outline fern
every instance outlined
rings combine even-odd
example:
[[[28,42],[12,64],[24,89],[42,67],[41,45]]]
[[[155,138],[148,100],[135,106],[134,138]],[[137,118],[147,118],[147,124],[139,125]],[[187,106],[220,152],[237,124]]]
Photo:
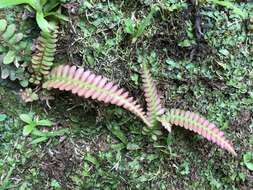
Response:
[[[157,92],[156,86],[148,69],[146,64],[143,64],[142,67],[142,76],[143,86],[145,98],[147,105],[147,115],[149,122],[151,125],[151,127],[149,128],[144,128],[144,132],[148,132],[152,131],[157,128],[158,124],[158,122],[157,117],[162,115],[164,113],[164,109],[162,107],[160,98]]]
[[[215,125],[199,115],[195,113],[177,109],[173,109],[165,114],[160,102],[160,100],[155,85],[147,68],[144,64],[143,67],[143,72],[142,76],[144,85],[144,92],[147,103],[147,113],[145,113],[141,107],[134,99],[135,98],[129,96],[129,93],[113,83],[108,81],[108,79],[99,75],[97,76],[88,70],[84,71],[85,69],[74,66],[71,67],[67,65],[63,66],[60,66],[52,70],[51,74],[49,76],[48,81],[43,84],[43,88],[47,88],[49,89],[53,88],[61,90],[70,91],[74,94],[87,98],[91,98],[106,103],[110,103],[125,108],[143,120],[147,127],[148,128],[144,128],[144,132],[150,134],[153,139],[156,140],[156,135],[160,135],[160,131],[156,128],[160,122],[168,131],[171,131],[171,125],[175,124],[195,132],[212,142],[229,151],[234,155],[236,154],[231,143],[225,139],[223,132],[218,129]]]
[[[223,132],[218,129],[215,125],[215,124],[211,123],[207,120],[196,113],[185,111],[178,109],[172,109],[159,119],[164,126],[169,126],[167,125],[174,124],[180,126],[199,134],[208,140],[218,145],[222,148],[227,150],[234,155],[236,155],[236,153],[232,145],[229,141],[225,139],[224,134]]]
[[[70,91],[74,94],[87,98],[91,98],[102,102],[116,105],[122,107],[131,112],[143,120],[143,122],[150,126],[150,123],[146,116],[146,115],[140,105],[135,101],[133,97],[129,96],[129,93],[112,82],[109,82],[108,79],[99,75],[98,76],[94,74],[88,70],[84,71],[84,69],[82,68],[77,69],[76,66],[69,67],[71,66],[65,65],[67,66],[60,66],[54,69],[53,70],[47,82],[43,84],[43,88],[55,88],[61,90]]]
[[[50,23],[54,30],[52,33],[48,34],[47,32],[41,31],[41,34],[37,41],[37,45],[36,46],[37,50],[32,57],[31,65],[32,69],[32,75],[30,79],[30,82],[35,84],[39,84],[42,79],[49,74],[54,61],[55,51],[56,53],[56,46],[57,38],[58,30],[57,32],[58,27],[53,23]]]

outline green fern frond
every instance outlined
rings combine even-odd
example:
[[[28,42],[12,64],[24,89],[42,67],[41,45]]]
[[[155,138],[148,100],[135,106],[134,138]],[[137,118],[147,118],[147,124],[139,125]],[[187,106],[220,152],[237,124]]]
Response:
[[[53,69],[47,81],[43,84],[43,88],[49,88],[47,89],[53,88],[61,90],[70,91],[74,94],[82,97],[89,98],[103,102],[113,104],[122,107],[131,112],[141,119],[146,125],[150,126],[150,123],[141,107],[133,97],[129,96],[129,93],[112,82],[108,81],[108,79],[102,76],[93,74],[91,71],[87,70],[85,72],[83,68],[76,69],[76,66],[71,66],[66,65],[64,66],[60,66]]]
[[[202,136],[208,140],[216,144],[222,148],[227,150],[234,155],[236,155],[236,153],[232,145],[229,141],[225,139],[224,134],[224,133],[217,128],[214,124],[208,121],[208,120],[196,113],[181,110],[177,109],[171,109],[171,110],[167,112],[164,116],[160,117],[159,120],[165,127],[166,129],[166,126],[170,126],[172,124],[180,126],[192,131]]]
[[[54,61],[54,58],[56,50],[57,42],[58,28],[54,23],[50,23],[54,29],[54,31],[53,31],[49,34],[46,32],[41,31],[41,34],[37,41],[37,45],[36,46],[37,50],[32,57],[31,63],[32,71],[32,75],[30,79],[30,82],[35,84],[39,84],[42,79],[49,74]]]
[[[157,128],[158,122],[157,117],[162,115],[164,113],[164,109],[162,107],[160,97],[158,94],[156,86],[154,81],[153,80],[148,68],[146,64],[143,64],[142,67],[142,77],[144,93],[145,98],[147,105],[147,116],[151,126],[148,130],[148,128],[144,128],[145,133],[146,132],[151,131]]]

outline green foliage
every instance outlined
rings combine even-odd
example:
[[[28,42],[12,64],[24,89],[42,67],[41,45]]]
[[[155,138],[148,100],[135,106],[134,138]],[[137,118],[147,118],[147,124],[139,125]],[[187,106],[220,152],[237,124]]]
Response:
[[[253,153],[252,152],[248,152],[244,154],[243,157],[243,162],[246,167],[248,170],[253,171]]]
[[[246,17],[247,19],[248,15],[246,11],[244,10],[242,10],[235,5],[235,4],[228,0],[207,0],[207,2],[216,4],[222,6],[226,7],[226,8],[230,9],[236,14],[240,16],[245,19]]]
[[[44,33],[49,34],[51,29],[52,30],[55,28],[52,28],[50,24],[45,18],[45,17],[49,16],[53,16],[64,20],[68,20],[65,16],[56,11],[52,11],[55,10],[60,3],[60,1],[58,0],[49,1],[47,0],[43,1],[33,0],[2,0],[0,3],[0,9],[3,8],[8,8],[8,7],[17,5],[22,4],[27,4],[31,6],[36,12],[36,19],[37,23],[40,28]]]
[[[26,103],[36,101],[39,99],[38,94],[35,92],[30,88],[27,88],[23,89],[25,90],[21,89],[19,94],[20,94],[22,100]]]
[[[6,79],[8,78],[13,81],[15,80],[19,80],[20,84],[24,87],[28,85],[28,81],[27,79],[29,75],[25,72],[25,69],[26,65],[30,58],[29,56],[31,43],[30,42],[23,33],[19,32],[17,32],[17,29],[15,24],[10,24],[8,25],[7,21],[5,19],[1,19],[0,22],[0,43],[1,41],[0,50],[0,59],[1,77],[2,79]]]
[[[23,127],[23,135],[25,136],[32,135],[33,139],[34,138],[30,144],[37,144],[48,140],[53,137],[61,136],[67,133],[68,131],[68,129],[62,129],[56,130],[49,132],[42,131],[37,129],[38,126],[43,126],[52,127],[53,123],[49,120],[45,119],[41,120],[40,121],[38,117],[34,118],[31,115],[27,114],[21,114],[20,117],[21,120],[27,124]]]
[[[150,13],[142,20],[137,23],[135,23],[131,18],[125,19],[125,23],[124,30],[125,32],[131,34],[133,39],[132,38],[132,43],[136,42],[137,39],[141,36],[142,36],[145,31],[145,30],[148,26],[152,24],[152,21],[154,17],[154,14],[160,10],[158,6],[152,6],[151,9]]]

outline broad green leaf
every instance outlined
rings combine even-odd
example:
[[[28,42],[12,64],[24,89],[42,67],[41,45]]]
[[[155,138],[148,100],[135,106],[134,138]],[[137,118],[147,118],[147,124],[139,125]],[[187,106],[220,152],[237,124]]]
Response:
[[[10,73],[9,78],[11,81],[15,81],[17,79],[16,72],[15,70],[10,70]]]
[[[140,149],[140,146],[138,144],[132,143],[128,143],[127,145],[127,149],[130,150],[136,150]]]
[[[244,163],[250,162],[253,158],[252,157],[252,153],[251,152],[247,152],[243,155],[243,159]]]
[[[37,138],[30,143],[31,144],[37,144],[48,140],[48,137],[46,137],[42,136],[42,137]]]
[[[34,129],[32,133],[33,135],[37,136],[52,137],[61,136],[68,132],[70,130],[66,129],[62,129],[50,132],[43,132],[36,129]]]
[[[33,118],[28,114],[22,114],[19,116],[22,121],[29,124],[33,123]]]
[[[137,38],[141,36],[146,29],[151,23],[154,15],[158,10],[159,12],[159,8],[158,6],[155,6],[151,7],[151,10],[149,14],[138,24],[137,31],[136,30],[135,35],[134,37]]]
[[[15,51],[10,51],[12,50],[8,51],[8,53],[4,56],[3,63],[3,64],[7,64],[5,65],[12,63],[14,60],[16,55]]]
[[[4,32],[6,29],[7,25],[7,21],[4,19],[0,19],[0,33]]]
[[[252,152],[248,152],[244,154],[243,157],[243,161],[246,167],[251,171],[253,171],[253,153]]]
[[[110,124],[107,126],[110,131],[123,143],[126,144],[128,143],[127,140],[126,136],[124,134],[121,130],[120,127],[115,124],[112,125]]]
[[[0,53],[7,51],[6,50],[6,48],[2,46],[1,45],[0,43]],[[0,56],[0,62],[1,64],[1,59],[2,59]]]
[[[135,25],[133,21],[129,18],[125,20],[125,23],[124,30],[126,33],[133,34],[135,30]]]
[[[69,132],[69,129],[59,129],[59,130],[48,132],[47,131],[47,135],[48,137],[52,137],[61,136]]]
[[[33,130],[35,126],[36,125],[25,125],[23,129],[23,134],[24,136],[28,136]]]
[[[68,17],[60,13],[56,12],[50,12],[46,14],[45,13],[45,17],[49,16],[53,16],[57,18],[65,21],[69,21]]]
[[[6,68],[1,68],[1,78],[4,79],[8,78],[10,74],[9,70]]]
[[[236,14],[242,17],[243,18],[247,18],[248,14],[247,15],[247,11],[244,11],[239,8],[234,4],[232,2],[225,0],[227,1],[219,0],[208,0],[208,2],[211,2],[225,7],[230,9]]]
[[[0,122],[5,121],[7,117],[8,116],[4,114],[0,114]]]
[[[37,136],[43,137],[47,137],[48,139],[47,134],[47,132],[43,132],[38,130],[39,129],[34,128],[33,132],[32,130],[32,135]]]
[[[47,0],[38,0],[40,1],[40,5],[43,6],[49,1]],[[51,1],[53,0],[49,0]]]
[[[251,171],[253,171],[253,162],[249,162],[251,163],[245,163],[246,167]]]
[[[37,123],[37,125],[42,126],[52,126],[53,124],[51,121],[47,120],[39,120]]]
[[[50,12],[57,7],[60,3],[60,1],[58,0],[51,0],[47,2],[43,8],[44,13],[49,13]]]
[[[37,11],[41,9],[38,1],[36,0],[1,0],[0,3],[0,8],[6,8],[17,5],[24,4],[29,4],[31,6]]]
[[[6,30],[5,31],[2,35],[2,38],[6,40],[9,40],[14,34],[16,30],[16,28],[15,24],[12,24],[8,25]]]
[[[88,161],[95,165],[97,168],[99,165],[99,163],[95,157],[88,153],[84,158],[84,160]]]
[[[29,84],[28,80],[22,80],[19,82],[22,87],[27,87]],[[36,101],[38,99],[37,97]]]
[[[24,35],[22,33],[18,33],[14,35],[9,41],[9,43],[14,45],[18,42],[22,40]]]
[[[43,12],[37,12],[36,15],[36,20],[38,25],[42,31],[48,34],[50,33],[50,25],[46,19],[45,20]]]

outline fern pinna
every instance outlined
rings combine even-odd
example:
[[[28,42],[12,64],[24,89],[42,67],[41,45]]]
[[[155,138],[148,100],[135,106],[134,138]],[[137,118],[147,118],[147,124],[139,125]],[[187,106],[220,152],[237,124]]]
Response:
[[[32,75],[30,79],[30,82],[35,84],[39,84],[42,79],[49,74],[54,61],[54,56],[55,56],[58,31],[58,27],[53,23],[50,23],[51,25],[54,30],[49,33],[42,31],[41,30],[41,34],[37,40],[36,49],[37,49],[33,56],[32,57],[31,63],[32,71]]]
[[[102,76],[93,74],[91,71],[87,70],[86,71],[82,68],[78,68],[75,66],[71,66],[66,65],[64,66],[60,66],[52,70],[47,82],[44,83],[43,87],[48,89],[53,88],[61,90],[70,91],[74,94],[87,98],[91,98],[102,102],[109,103],[125,108],[143,120],[147,127],[148,128],[144,128],[144,132],[152,135],[151,137],[156,140],[155,135],[160,135],[156,127],[159,122],[170,132],[171,130],[171,125],[178,125],[187,129],[195,132],[212,142],[227,150],[234,155],[237,155],[231,143],[225,139],[223,132],[218,129],[215,125],[199,115],[192,112],[176,109],[172,109],[164,114],[164,110],[161,105],[161,102],[154,83],[150,74],[146,66],[143,66],[143,71],[142,76],[144,85],[144,93],[147,104],[147,113],[145,113],[139,104],[135,101],[133,97],[130,97],[128,92],[111,82],[106,78]]]
[[[178,109],[172,109],[165,114],[165,115],[160,118],[159,119],[161,123],[165,126],[172,124],[180,126],[199,134],[208,140],[216,144],[222,148],[227,150],[234,155],[236,155],[236,153],[232,145],[229,141],[225,139],[224,134],[223,132],[218,129],[215,125],[215,124],[211,123],[206,119],[199,115],[199,114],[187,111],[185,111]]]
[[[52,71],[48,81],[42,86],[45,88],[55,88],[61,90],[70,91],[74,94],[87,98],[90,98],[107,103],[113,104],[122,107],[131,112],[143,120],[143,122],[150,126],[150,123],[147,118],[143,110],[139,104],[135,101],[133,97],[129,96],[129,92],[126,91],[122,88],[112,82],[108,81],[108,79],[99,75],[98,76],[92,73],[91,71],[87,70],[86,71],[82,68],[77,69],[76,65],[71,67],[67,65],[65,66],[60,66],[56,68]]]

